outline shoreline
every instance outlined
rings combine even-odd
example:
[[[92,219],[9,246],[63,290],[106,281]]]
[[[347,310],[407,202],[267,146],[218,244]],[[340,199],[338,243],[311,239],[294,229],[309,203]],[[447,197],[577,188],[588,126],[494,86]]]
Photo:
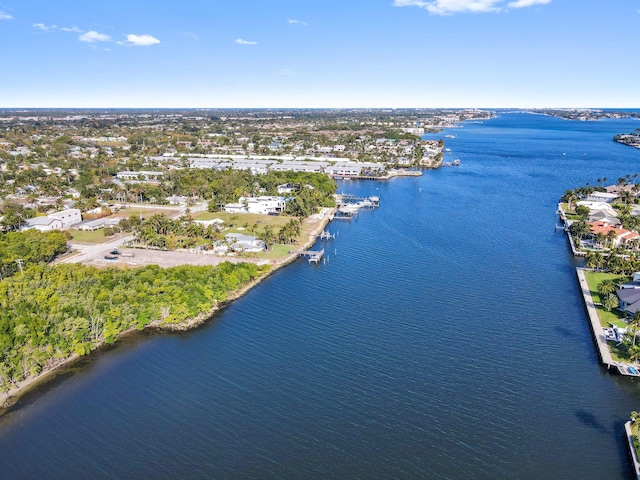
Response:
[[[614,367],[618,368],[618,363],[613,361],[610,351],[603,334],[597,332],[602,330],[596,308],[587,283],[583,268],[579,267],[576,270],[585,306],[589,319],[593,336],[597,346],[601,363],[607,367],[607,369]]]
[[[640,376],[639,374],[630,373],[627,367],[635,365],[614,360],[612,356],[611,351],[602,330],[596,306],[591,295],[589,287],[586,280],[585,272],[585,268],[577,266],[576,271],[586,311],[589,318],[593,339],[596,345],[599,356],[600,363],[605,366],[609,372],[629,377],[636,377]]]
[[[236,290],[230,292],[224,301],[218,302],[205,312],[179,323],[162,325],[156,322],[151,323],[139,330],[134,327],[120,333],[112,344],[106,344],[103,339],[88,355],[80,356],[73,354],[41,372],[37,375],[18,382],[17,386],[5,392],[0,393],[0,417],[9,412],[19,401],[23,396],[37,387],[47,383],[79,361],[89,358],[95,353],[109,346],[115,345],[120,339],[137,332],[151,331],[164,332],[182,332],[196,328],[204,324],[212,318],[214,314],[221,310],[226,306],[244,295],[250,290],[281,268],[292,263],[299,257],[298,253],[290,253],[284,258],[273,261],[267,271]],[[310,230],[308,240],[301,246],[301,250],[306,250],[315,244],[318,236],[332,219],[336,209],[331,207],[324,215],[316,214],[319,218],[318,225]],[[308,217],[304,220],[312,219]]]
[[[636,479],[640,480],[640,461],[637,455],[636,450],[633,444],[632,424],[631,420],[625,423],[625,432],[630,454],[634,469]]]

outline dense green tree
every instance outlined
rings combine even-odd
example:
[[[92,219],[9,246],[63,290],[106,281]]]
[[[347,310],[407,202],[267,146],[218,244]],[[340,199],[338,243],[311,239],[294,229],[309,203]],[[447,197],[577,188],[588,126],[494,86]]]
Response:
[[[169,269],[151,266],[130,270],[111,269],[101,270],[76,264],[55,266],[34,265],[24,269],[24,274],[0,281],[0,389],[6,390],[16,383],[73,354],[84,355],[103,342],[113,342],[121,332],[153,323],[160,325],[178,323],[208,312],[218,303],[224,301],[227,294],[269,269],[251,264],[233,264],[225,262],[215,267],[182,266]]]

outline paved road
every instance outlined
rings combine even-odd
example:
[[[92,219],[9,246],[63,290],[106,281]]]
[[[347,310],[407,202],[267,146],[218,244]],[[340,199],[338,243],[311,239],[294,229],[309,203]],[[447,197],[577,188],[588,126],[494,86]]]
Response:
[[[78,254],[58,260],[56,263],[77,263],[99,258],[102,258],[115,248],[117,248],[134,239],[134,235],[125,235],[100,244],[82,244],[74,242],[68,242],[68,243],[72,250],[78,251]]]

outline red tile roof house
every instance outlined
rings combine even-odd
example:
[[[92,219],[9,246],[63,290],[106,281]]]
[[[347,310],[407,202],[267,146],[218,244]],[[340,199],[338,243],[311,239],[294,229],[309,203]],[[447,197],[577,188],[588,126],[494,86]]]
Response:
[[[619,247],[626,244],[630,241],[636,239],[640,239],[640,234],[634,231],[630,231],[622,228],[617,228],[607,223],[600,221],[588,222],[592,235],[596,235],[600,233],[606,236],[608,236],[611,231],[615,232],[616,236],[613,242],[613,247]]]

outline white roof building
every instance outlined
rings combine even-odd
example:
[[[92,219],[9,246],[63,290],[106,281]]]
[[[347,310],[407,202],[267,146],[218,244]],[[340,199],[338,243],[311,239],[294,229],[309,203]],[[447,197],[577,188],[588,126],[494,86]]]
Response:
[[[264,251],[266,246],[263,241],[258,239],[255,237],[242,234],[238,233],[232,233],[225,235],[225,240],[229,243],[234,251],[253,252],[259,252]]]
[[[284,210],[286,205],[284,197],[276,196],[261,196],[257,197],[240,197],[238,203],[232,203],[226,204],[224,208],[227,213],[242,213],[265,214],[282,213]]]
[[[608,203],[600,201],[578,201],[577,205],[585,206],[593,213],[597,211],[601,211],[605,213],[611,217],[618,217],[617,213],[613,207]]]
[[[47,217],[49,216],[40,216],[42,217],[37,217],[26,220],[26,224],[22,228],[22,230],[26,230],[33,229],[41,231],[61,230],[63,227],[62,221],[58,219]]]

